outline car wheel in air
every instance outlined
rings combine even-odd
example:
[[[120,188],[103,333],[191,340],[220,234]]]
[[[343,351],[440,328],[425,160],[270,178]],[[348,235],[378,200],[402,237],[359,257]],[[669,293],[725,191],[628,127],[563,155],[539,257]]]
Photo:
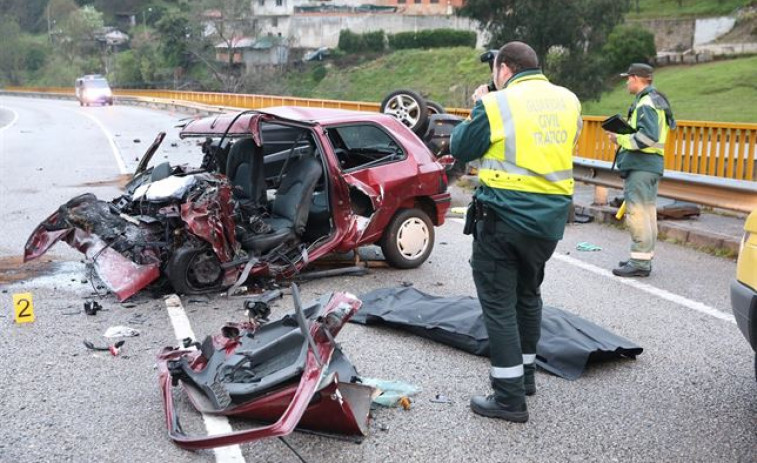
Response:
[[[428,114],[430,115],[439,114],[446,114],[446,110],[440,104],[430,100],[427,100],[426,102]]]
[[[178,294],[197,294],[215,290],[220,288],[224,273],[219,260],[211,247],[207,245],[202,247],[193,247],[187,246],[177,249],[170,258],[166,267],[166,273],[171,284]]]
[[[396,90],[385,97],[381,104],[381,112],[395,117],[417,134],[421,135],[425,132],[428,122],[428,109],[425,100],[415,92],[410,90]]]
[[[393,267],[403,269],[417,268],[429,257],[434,245],[434,227],[428,215],[423,210],[412,208],[414,209],[402,209],[398,211],[391,221],[380,241],[381,248],[388,263]]]

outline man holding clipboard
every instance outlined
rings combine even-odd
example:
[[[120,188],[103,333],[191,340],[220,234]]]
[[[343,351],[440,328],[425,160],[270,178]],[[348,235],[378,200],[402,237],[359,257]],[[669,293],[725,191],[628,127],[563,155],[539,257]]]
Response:
[[[675,122],[670,105],[666,97],[652,86],[653,76],[653,68],[646,64],[634,63],[621,76],[627,78],[627,90],[636,97],[629,110],[627,124],[621,119],[615,116],[603,122],[603,128],[608,131],[609,140],[618,146],[616,157],[617,166],[624,181],[624,199],[626,207],[626,222],[631,234],[630,259],[622,262],[612,271],[614,275],[624,277],[646,277],[651,273],[652,261],[657,236],[656,203],[659,182],[664,170],[664,147],[670,129],[675,129]]]

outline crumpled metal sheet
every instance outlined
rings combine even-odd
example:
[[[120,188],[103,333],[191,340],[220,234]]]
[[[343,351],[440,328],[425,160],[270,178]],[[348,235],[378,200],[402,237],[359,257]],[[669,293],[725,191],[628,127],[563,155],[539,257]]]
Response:
[[[489,344],[480,304],[477,298],[466,296],[440,297],[427,294],[413,288],[383,288],[361,295],[362,307],[350,321],[366,325],[384,324],[411,332],[417,335],[481,356],[489,356]],[[576,315],[546,305],[543,309],[541,338],[537,346],[537,365],[544,370],[569,380],[580,378],[588,362],[625,358],[634,358],[643,352],[642,347],[595,324]]]

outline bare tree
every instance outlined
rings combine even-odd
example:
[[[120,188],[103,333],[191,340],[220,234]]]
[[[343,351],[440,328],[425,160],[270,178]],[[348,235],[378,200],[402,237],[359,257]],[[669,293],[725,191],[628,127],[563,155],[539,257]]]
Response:
[[[243,65],[235,60],[236,52],[241,39],[255,36],[253,16],[249,0],[203,0],[193,4],[193,19],[199,22],[205,40],[195,46],[189,46],[189,52],[200,61],[204,63],[219,83],[224,92],[234,92],[238,90],[243,80]],[[226,50],[224,62],[217,60],[216,45],[222,46]]]

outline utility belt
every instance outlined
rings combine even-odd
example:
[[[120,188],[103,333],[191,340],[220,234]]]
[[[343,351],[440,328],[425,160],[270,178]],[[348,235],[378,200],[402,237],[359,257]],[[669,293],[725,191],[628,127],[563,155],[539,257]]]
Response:
[[[472,235],[476,239],[476,224],[483,221],[486,232],[491,232],[494,230],[496,222],[498,219],[496,211],[484,202],[480,201],[474,197],[468,207],[466,214],[463,232],[466,235]]]

